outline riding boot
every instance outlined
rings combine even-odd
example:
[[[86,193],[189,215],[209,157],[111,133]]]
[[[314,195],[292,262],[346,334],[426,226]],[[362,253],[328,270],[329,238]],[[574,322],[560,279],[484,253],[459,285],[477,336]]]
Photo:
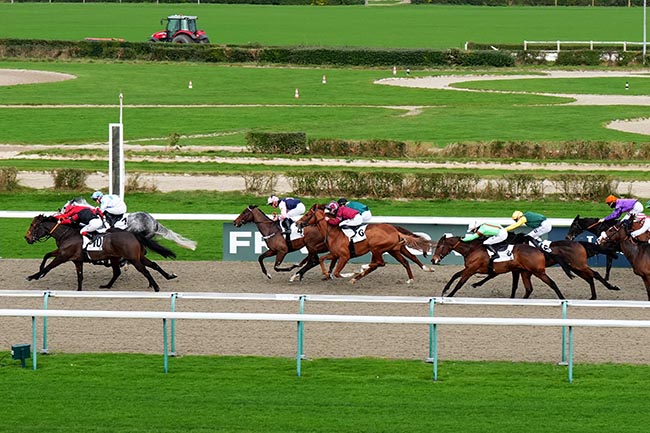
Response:
[[[283,234],[290,234],[291,232],[291,226],[293,222],[290,218],[285,218],[281,223],[281,227],[283,230]]]
[[[495,275],[494,268],[494,259],[499,256],[498,255],[497,251],[493,245],[485,245],[489,257],[488,266],[488,275],[491,276]],[[491,251],[492,255],[489,255]]]

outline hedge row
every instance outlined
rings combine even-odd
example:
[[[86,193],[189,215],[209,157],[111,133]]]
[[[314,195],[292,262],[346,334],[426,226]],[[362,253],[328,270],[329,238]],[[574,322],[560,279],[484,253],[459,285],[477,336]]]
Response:
[[[305,196],[349,196],[382,199],[474,199],[497,200],[507,199],[536,200],[552,197],[568,200],[601,200],[612,191],[616,190],[618,182],[606,175],[580,174],[559,174],[546,177],[538,177],[528,174],[514,174],[492,179],[483,179],[473,174],[446,173],[410,174],[385,172],[329,171],[313,171],[288,175],[294,194]]]
[[[411,4],[440,4],[463,5],[488,6],[580,6],[616,7],[643,6],[643,0],[411,0]]]
[[[488,66],[499,67],[514,66],[514,59],[509,53],[494,51],[463,51],[454,49],[441,51],[421,49],[377,49],[355,48],[225,46],[210,44],[182,44],[139,42],[97,41],[56,41],[40,40],[0,39],[0,57],[57,59],[64,58],[98,58],[116,60],[220,62],[234,63],[249,62],[314,65],[369,66],[389,66],[393,65],[414,67],[451,66]]]

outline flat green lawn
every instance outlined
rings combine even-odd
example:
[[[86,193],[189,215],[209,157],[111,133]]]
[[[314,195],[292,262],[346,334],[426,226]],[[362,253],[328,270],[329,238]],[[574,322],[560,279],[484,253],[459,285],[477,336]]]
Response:
[[[575,365],[573,384],[568,384],[566,367],[546,364],[500,362],[496,363],[443,361],[439,366],[439,382],[432,382],[432,366],[419,361],[371,359],[316,359],[302,363],[302,377],[296,377],[295,361],[291,359],[248,357],[187,356],[170,359],[170,374],[162,373],[162,355],[114,355],[56,354],[39,358],[39,370],[21,369],[17,361],[11,361],[7,352],[1,353],[0,379],[3,384],[3,432],[180,432],[351,432],[427,432],[471,433],[500,432],[645,432],[650,421],[646,403],[650,395],[650,367],[622,365]]]
[[[239,44],[378,47],[462,48],[465,42],[523,44],[523,40],[560,40],[641,41],[642,21],[642,8],[576,7],[497,7],[412,5],[388,7],[334,6],[325,7],[185,4],[181,5],[168,4],[90,3],[81,4],[51,3],[0,3],[1,16],[9,17],[0,29],[0,38],[80,40],[86,37],[106,37],[123,38],[129,41],[147,41],[151,34],[160,29],[159,19],[171,14],[199,15],[199,28],[205,29],[212,42],[220,44]]]
[[[247,131],[305,131],[310,138],[390,139],[438,145],[453,143],[499,140],[510,141],[559,141],[582,140],[631,142],[645,140],[645,136],[606,129],[605,124],[614,119],[646,117],[646,107],[617,105],[616,111],[607,106],[561,106],[567,99],[532,95],[521,95],[404,88],[372,84],[374,80],[393,75],[389,71],[356,69],[280,68],[258,68],[192,64],[40,62],[1,62],[1,68],[52,70],[76,75],[77,79],[56,83],[0,87],[0,102],[23,106],[1,108],[0,143],[72,144],[101,142],[106,140],[108,123],[119,121],[118,94],[124,93],[125,140],[164,139],[172,134],[225,134],[224,138],[212,138],[214,144],[242,144]],[[561,80],[547,80],[545,91],[568,90]],[[396,106],[424,106],[419,115],[405,115],[407,110],[386,108]],[[598,93],[603,83],[590,81],[582,87],[585,93]],[[607,84],[624,92],[619,79],[610,78]],[[300,99],[294,99],[295,88],[300,88]],[[326,86],[321,81],[323,73],[329,76]],[[535,84],[539,80],[521,80],[522,86],[531,81]],[[193,144],[192,138],[183,140],[182,144]],[[193,90],[186,87],[189,80],[193,80]],[[47,104],[64,105],[53,109]],[[206,144],[206,138],[198,138],[201,144]]]

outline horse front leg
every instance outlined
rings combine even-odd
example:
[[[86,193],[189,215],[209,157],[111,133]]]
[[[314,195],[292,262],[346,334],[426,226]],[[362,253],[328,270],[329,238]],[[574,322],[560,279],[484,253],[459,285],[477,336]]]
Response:
[[[610,272],[612,267],[613,261],[613,259],[609,256],[607,256],[606,259],[606,270],[604,278],[607,281],[609,281],[610,277]]]
[[[353,284],[358,280],[362,278],[375,270],[379,267],[385,266],[385,262],[382,257],[381,253],[373,253],[371,262],[368,267],[361,272],[353,277],[350,282]],[[401,260],[404,260],[403,256]],[[405,264],[408,266],[408,263]],[[410,266],[409,269],[410,272]],[[412,277],[412,272],[411,275]]]
[[[110,262],[113,273],[111,280],[106,284],[105,285],[101,285],[100,288],[109,289],[110,289],[121,273],[120,264],[119,266],[120,259],[118,258],[112,257],[111,259],[110,257]]]
[[[48,259],[52,257],[54,257],[58,255],[59,251],[57,248],[56,250],[46,253],[43,258],[39,268],[39,271],[42,271],[44,268]]]
[[[448,297],[453,297],[460,289],[470,277],[476,273],[475,271],[468,270],[466,269],[461,276],[457,284],[453,290],[449,293]]]
[[[54,268],[69,260],[67,259],[62,259],[60,255],[55,257],[55,259],[47,265],[44,269],[40,270],[34,274],[28,276],[25,278],[29,281],[33,280],[37,280],[43,277],[50,271]]]
[[[285,258],[287,253],[285,252],[278,252],[276,256],[276,258],[274,266],[274,270],[277,272],[289,272],[296,268],[297,267],[301,266],[303,262],[302,262],[298,264],[294,264],[288,267],[280,267]]]
[[[323,276],[322,280],[326,280],[331,279],[332,270],[332,266],[336,263],[337,258],[330,252],[330,253],[320,257],[319,262]],[[331,260],[332,262],[330,266],[330,271],[328,272],[325,267],[325,266],[324,262],[327,260]]]
[[[525,294],[523,298],[528,299],[531,295],[533,290],[531,278],[531,274],[528,272],[523,272],[521,275],[522,281],[524,285],[525,289]]]
[[[441,296],[444,297],[450,288],[453,282],[462,275],[463,271],[463,270],[456,272],[447,283],[443,289]]]
[[[269,249],[258,257],[258,262],[263,273],[268,279],[272,278],[270,274],[268,273],[266,268],[264,264],[264,259],[270,257],[274,256],[276,253],[275,251]]]
[[[155,292],[159,292],[160,288],[146,267],[141,261],[136,259],[137,260],[130,261],[136,269],[146,277],[149,283],[149,287],[153,288]]]
[[[510,298],[514,300],[518,287],[520,272],[518,271],[512,271],[512,280],[511,293]]]

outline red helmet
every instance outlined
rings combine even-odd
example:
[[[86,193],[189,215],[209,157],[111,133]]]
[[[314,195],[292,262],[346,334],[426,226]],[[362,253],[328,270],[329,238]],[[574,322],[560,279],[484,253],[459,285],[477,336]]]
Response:
[[[617,197],[613,195],[610,194],[605,200],[606,204],[611,205],[609,204],[616,203],[617,199]]]

